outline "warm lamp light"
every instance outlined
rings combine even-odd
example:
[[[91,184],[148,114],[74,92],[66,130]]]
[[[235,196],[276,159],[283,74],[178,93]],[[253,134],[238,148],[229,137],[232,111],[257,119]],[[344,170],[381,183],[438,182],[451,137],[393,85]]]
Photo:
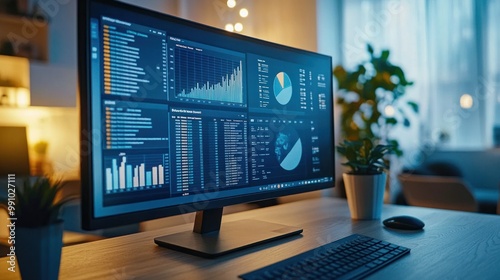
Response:
[[[0,87],[0,106],[23,107],[28,107],[30,104],[30,94],[29,89],[20,87]]]
[[[465,109],[469,109],[473,106],[474,102],[473,97],[469,94],[463,94],[460,98],[460,104],[461,108]]]
[[[16,103],[18,107],[28,107],[30,104],[30,93],[28,89],[24,88],[17,88],[16,99]]]

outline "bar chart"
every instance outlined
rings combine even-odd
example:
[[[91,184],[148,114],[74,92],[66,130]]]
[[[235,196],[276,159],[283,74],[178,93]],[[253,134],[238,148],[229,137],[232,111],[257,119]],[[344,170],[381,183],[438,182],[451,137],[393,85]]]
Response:
[[[161,187],[168,183],[168,154],[156,154],[128,155],[122,154],[117,157],[105,157],[105,187],[107,192],[111,192],[121,190],[138,190],[146,188]]]
[[[175,52],[175,78],[176,98],[187,98],[195,100],[203,100],[234,103],[243,103],[243,58],[230,56],[219,52],[187,48],[176,47]]]

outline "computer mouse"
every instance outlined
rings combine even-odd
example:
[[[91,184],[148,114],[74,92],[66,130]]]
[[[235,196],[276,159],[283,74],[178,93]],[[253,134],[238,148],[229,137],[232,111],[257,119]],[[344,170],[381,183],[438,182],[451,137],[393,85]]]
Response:
[[[386,219],[383,222],[384,226],[385,226],[389,228],[405,230],[420,230],[426,225],[420,219],[410,216],[406,216],[402,215],[404,216],[397,216]]]

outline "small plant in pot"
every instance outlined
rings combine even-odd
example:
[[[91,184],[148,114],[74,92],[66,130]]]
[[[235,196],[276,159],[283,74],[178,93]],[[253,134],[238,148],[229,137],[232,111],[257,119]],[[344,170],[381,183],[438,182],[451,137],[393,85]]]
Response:
[[[386,179],[386,174],[387,166],[384,159],[384,156],[394,151],[394,146],[389,145],[375,144],[372,139],[366,138],[361,140],[353,141],[346,140],[341,144],[337,146],[337,152],[345,157],[347,161],[341,165],[348,166],[351,170],[343,175],[349,207],[352,219],[380,219],[383,201]]]
[[[41,177],[36,179],[26,179],[21,187],[16,188],[14,204],[7,201],[3,203],[8,205],[9,215],[14,218],[15,216],[14,224],[15,238],[14,250],[21,274],[22,279],[58,279],[62,245],[63,222],[59,217],[59,213],[62,206],[75,198],[71,197],[62,198],[60,193],[63,187],[60,181],[54,181],[45,177]]]

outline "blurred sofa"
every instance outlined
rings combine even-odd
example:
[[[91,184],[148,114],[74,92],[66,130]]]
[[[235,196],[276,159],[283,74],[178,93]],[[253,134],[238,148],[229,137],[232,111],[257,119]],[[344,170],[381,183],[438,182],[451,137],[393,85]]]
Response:
[[[468,182],[472,192],[478,204],[479,212],[486,213],[496,213],[499,196],[500,176],[500,149],[487,149],[489,150],[466,151],[434,151],[426,155],[421,161],[416,164],[406,166],[403,171],[405,173],[410,173],[418,175],[443,176],[459,177]],[[397,200],[398,203],[402,204],[406,203],[401,195]]]

